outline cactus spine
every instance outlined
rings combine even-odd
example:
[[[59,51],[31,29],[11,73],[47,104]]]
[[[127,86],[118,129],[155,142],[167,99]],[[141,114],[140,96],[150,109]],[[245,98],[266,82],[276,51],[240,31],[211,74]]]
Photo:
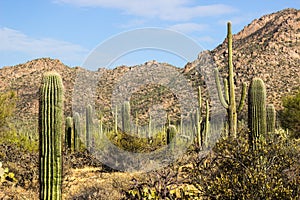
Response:
[[[74,150],[77,151],[79,150],[80,146],[80,138],[81,132],[80,117],[79,113],[75,113],[73,119],[73,123],[74,129],[73,127],[74,133]]]
[[[74,136],[73,125],[73,121],[72,117],[68,117],[66,118],[65,129],[65,143],[68,149],[72,151],[73,153],[74,149]]]
[[[215,76],[218,93],[219,98],[221,103],[225,109],[227,109],[228,120],[229,128],[229,135],[235,137],[236,137],[237,131],[237,111],[241,111],[244,105],[244,101],[246,96],[246,84],[243,83],[243,87],[242,92],[240,103],[238,107],[238,110],[237,108],[235,100],[235,94],[234,75],[232,59],[232,41],[231,24],[232,23],[228,22],[227,27],[228,31],[227,36],[228,48],[228,82],[224,81],[225,99],[222,93],[219,79],[219,75],[218,68],[215,69]],[[229,81],[229,88],[227,83],[228,83]]]
[[[261,78],[254,78],[251,82],[249,89],[248,96],[248,123],[250,134],[250,144],[254,145],[255,148],[256,142],[260,137],[261,135],[265,135],[266,131],[266,91],[264,83]]]
[[[130,133],[130,128],[131,130],[130,125],[130,103],[129,101],[125,101],[122,108],[122,131],[124,131],[126,133]]]
[[[266,125],[267,133],[274,133],[275,131],[276,117],[276,113],[275,108],[273,104],[268,104],[266,108]]]
[[[40,199],[47,200],[60,200],[62,197],[61,187],[62,181],[62,146],[63,124],[63,101],[64,97],[62,80],[59,74],[55,72],[49,72],[44,74],[40,91],[39,118],[39,131],[40,137],[39,148],[40,168],[39,166],[40,173],[39,177],[40,187]]]

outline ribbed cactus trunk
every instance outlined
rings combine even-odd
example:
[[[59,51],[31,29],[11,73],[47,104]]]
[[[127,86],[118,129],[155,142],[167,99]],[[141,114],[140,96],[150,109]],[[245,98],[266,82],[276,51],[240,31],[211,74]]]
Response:
[[[228,80],[224,80],[225,99],[221,91],[221,87],[219,79],[219,73],[217,67],[215,70],[215,76],[218,93],[219,98],[221,103],[226,110],[227,108],[228,122],[228,128],[229,126],[228,134],[231,136],[236,137],[237,135],[237,112],[242,110],[242,109],[244,105],[246,94],[246,85],[244,82],[243,85],[242,92],[240,102],[238,108],[237,108],[236,104],[235,93],[234,76],[234,72],[232,60],[232,37],[231,24],[232,23],[228,22],[227,27],[228,33],[227,31],[228,53]]]
[[[210,130],[210,122],[209,120],[210,116],[209,103],[207,99],[206,101],[206,113],[205,122],[204,135],[203,133],[204,137],[204,143],[206,148],[208,148],[209,144]]]
[[[49,72],[44,74],[40,90],[39,121],[39,132],[40,136],[39,143],[39,152],[40,164],[39,168],[40,174],[39,173],[40,191],[40,199],[45,200],[60,200],[62,197],[61,185],[62,183],[62,146],[63,124],[63,100],[64,98],[62,81],[60,75],[54,72]]]
[[[197,144],[199,147],[200,149],[203,145],[203,137],[201,129],[202,119],[202,101],[201,88],[199,85],[198,90],[198,107],[196,111],[196,122],[197,138],[196,136],[197,140]]]
[[[93,142],[92,141],[93,125],[93,109],[91,105],[87,105],[86,110],[86,139],[85,137],[86,142],[86,146],[87,150],[91,151],[92,149]]]
[[[67,148],[73,152],[74,150],[74,136],[73,125],[73,121],[72,117],[68,117],[66,118],[65,129],[65,143]]]
[[[130,103],[129,101],[125,101],[122,108],[122,131],[126,133],[130,133],[131,128],[130,123]]]
[[[275,108],[273,104],[268,104],[266,108],[266,125],[267,133],[273,133],[275,132],[276,118],[276,112]]]
[[[176,127],[173,125],[169,125],[167,129],[166,141],[167,145],[170,145],[170,148],[173,149],[175,144],[175,141],[173,141],[176,135],[177,131]]]
[[[79,150],[80,146],[80,137],[82,129],[81,128],[80,121],[80,117],[79,113],[75,113],[73,118],[74,134],[74,150],[77,151]]]
[[[250,133],[250,143],[255,147],[256,143],[259,139],[261,135],[265,135],[266,131],[266,91],[264,83],[262,79],[258,78],[254,78],[251,82],[249,89],[248,96],[248,126]]]

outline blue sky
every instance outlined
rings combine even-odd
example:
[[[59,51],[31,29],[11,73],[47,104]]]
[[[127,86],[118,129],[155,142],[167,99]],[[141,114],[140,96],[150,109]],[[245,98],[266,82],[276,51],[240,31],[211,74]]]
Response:
[[[49,57],[59,59],[68,66],[82,66],[88,56],[98,45],[127,31],[149,27],[154,27],[173,30],[182,33],[204,49],[213,49],[224,40],[226,33],[226,22],[230,20],[233,25],[233,33],[238,32],[255,18],[287,8],[300,8],[300,0],[254,0],[250,1],[230,0],[225,1],[209,0],[88,0],[0,0],[0,67],[14,65],[42,57]],[[113,63],[112,67],[122,64],[131,65],[145,62],[153,59],[162,62],[168,62],[182,67],[186,61],[168,53],[150,49],[129,53]]]

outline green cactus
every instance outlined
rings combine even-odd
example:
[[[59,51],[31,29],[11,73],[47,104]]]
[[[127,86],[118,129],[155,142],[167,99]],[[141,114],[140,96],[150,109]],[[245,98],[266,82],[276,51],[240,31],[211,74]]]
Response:
[[[79,151],[80,145],[80,137],[82,129],[81,128],[80,121],[80,117],[79,113],[75,113],[73,119],[73,123],[74,129],[73,127],[74,133],[74,149],[75,151]]]
[[[166,140],[167,145],[169,145],[170,143],[172,149],[174,146],[175,141],[172,142],[176,136],[177,131],[176,126],[172,125],[169,125],[166,132],[167,133]]]
[[[273,104],[268,104],[266,108],[266,125],[267,133],[274,133],[275,131],[276,117],[276,113],[275,108]]]
[[[114,130],[115,134],[118,134],[118,110],[116,105],[115,107],[115,113],[113,114],[115,114],[114,118],[115,116],[114,123]]]
[[[125,101],[122,108],[122,131],[124,131],[126,133],[130,133],[131,129],[130,118],[130,103],[129,101]]]
[[[250,133],[249,137],[251,145],[252,144],[255,148],[256,142],[260,137],[261,135],[265,135],[266,131],[266,90],[265,85],[262,79],[258,78],[254,78],[251,82],[248,93],[248,125]]]
[[[200,149],[203,145],[203,136],[201,131],[202,119],[201,113],[200,112],[198,107],[196,110],[195,122],[196,124],[195,123],[196,127],[196,134],[197,144]]]
[[[73,125],[73,121],[72,117],[68,117],[66,118],[65,127],[65,143],[67,148],[73,152],[74,150],[74,134]]]
[[[63,104],[64,96],[62,80],[59,74],[55,72],[48,72],[43,75],[42,84],[40,90],[39,113],[39,135],[40,133],[39,149],[40,155],[39,153],[40,164],[39,168],[40,174],[39,173],[40,191],[40,199],[47,200],[58,200],[62,199],[62,193],[61,189],[62,181],[62,146],[63,124]]]
[[[199,148],[203,146],[203,136],[201,131],[202,117],[202,101],[201,88],[202,87],[198,86],[198,107],[196,111],[196,122],[197,138],[196,136],[197,140],[197,144],[199,147]]]
[[[235,137],[236,137],[237,133],[237,112],[241,111],[243,108],[246,96],[246,85],[247,84],[243,83],[241,98],[238,108],[237,108],[235,100],[235,94],[234,75],[232,59],[232,41],[231,24],[229,21],[227,25],[228,31],[227,36],[228,48],[228,82],[225,80],[224,81],[225,99],[222,93],[221,86],[219,78],[219,72],[217,67],[215,70],[215,77],[218,93],[219,98],[221,103],[226,110],[227,110],[229,129],[229,135]],[[229,82],[229,86],[228,88],[228,83]]]
[[[209,136],[210,130],[210,124],[209,117],[210,119],[209,112],[210,112],[209,107],[209,103],[207,99],[206,101],[206,110],[205,123],[204,125],[205,127],[203,131],[204,133],[203,132],[204,137],[203,135],[204,140],[204,144],[206,148],[208,147],[208,143],[210,135]]]
[[[201,113],[202,107],[202,102],[201,89],[199,85],[198,90],[198,107],[196,111],[196,121],[197,139],[197,145],[201,148],[206,147],[208,146],[209,130],[210,130],[209,127],[209,102],[210,101],[206,100],[206,109],[205,118],[205,122],[203,122],[202,115],[202,111]]]
[[[86,147],[90,152],[91,150],[91,148],[93,144],[91,142],[93,130],[93,125],[94,127],[93,120],[93,109],[91,105],[87,105],[86,110],[86,139],[85,137],[86,141]]]
[[[150,114],[149,113],[149,117],[148,130],[148,138],[150,139],[152,136],[152,118]]]
[[[138,118],[138,114],[136,111],[135,116],[135,120],[136,132],[136,136],[139,137],[139,123]]]

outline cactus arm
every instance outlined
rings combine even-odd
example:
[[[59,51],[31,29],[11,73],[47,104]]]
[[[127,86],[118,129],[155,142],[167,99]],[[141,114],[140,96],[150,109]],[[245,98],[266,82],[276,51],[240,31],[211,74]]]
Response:
[[[198,86],[198,107],[201,114],[201,112],[202,108],[201,110],[202,106],[202,99],[201,90],[201,86]]]
[[[245,104],[246,95],[247,91],[247,84],[245,83],[243,83],[242,88],[242,92],[240,102],[238,108],[238,112],[241,112]]]
[[[228,90],[229,92],[228,87],[228,81],[225,77],[223,80],[224,87],[225,99],[228,104],[229,100],[229,95]]]
[[[215,73],[215,80],[217,88],[219,99],[222,105],[225,109],[228,109],[229,105],[228,104],[225,100],[223,95],[222,92],[221,86],[219,78],[219,72],[217,67],[214,71]]]

